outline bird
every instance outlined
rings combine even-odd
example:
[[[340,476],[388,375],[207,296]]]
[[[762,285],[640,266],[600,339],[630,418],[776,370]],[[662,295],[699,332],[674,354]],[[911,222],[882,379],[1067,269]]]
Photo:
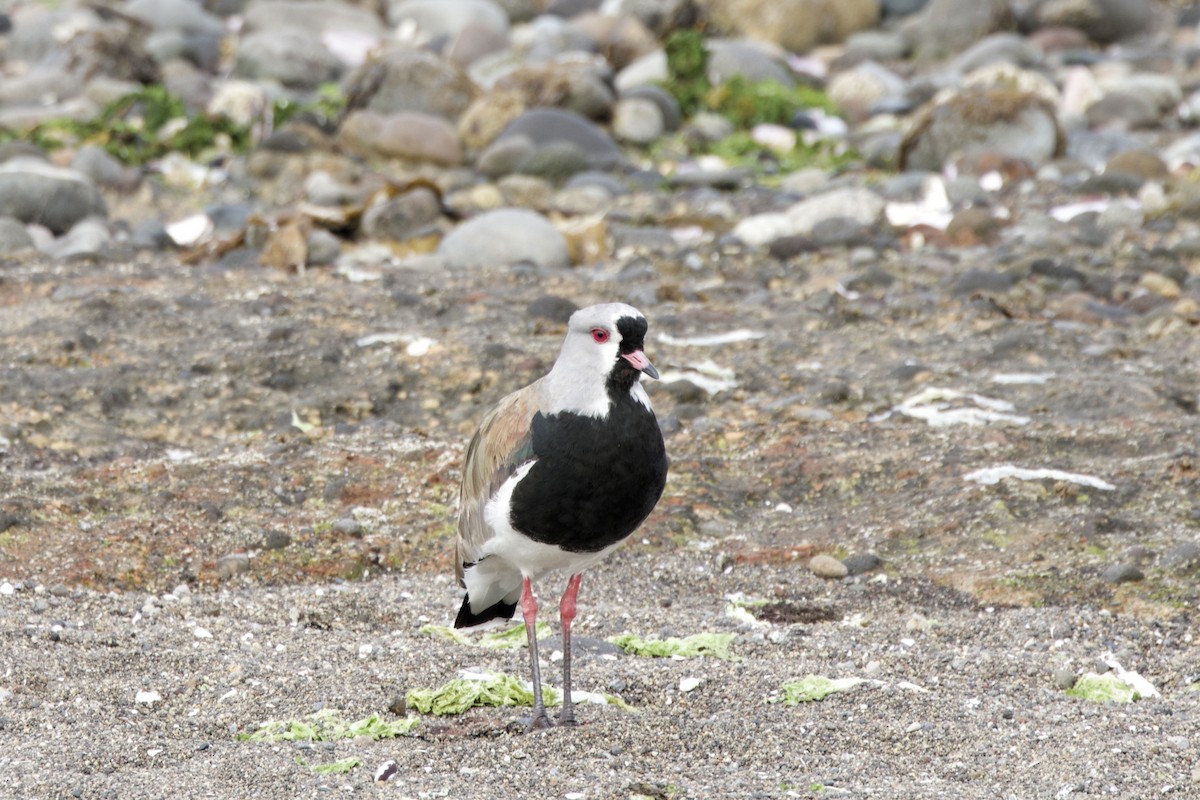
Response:
[[[608,556],[643,523],[663,495],[669,464],[663,436],[641,378],[659,379],[659,373],[643,351],[649,323],[640,311],[625,303],[603,303],[576,310],[570,317],[560,352],[548,374],[501,399],[483,418],[468,445],[462,472],[455,564],[458,583],[466,592],[453,626],[466,629],[494,620],[512,619],[519,604],[527,634],[533,692],[533,712],[528,731],[553,727],[544,706],[535,626],[539,608],[532,584],[553,572],[569,576],[559,603],[563,656],[562,707],[556,724],[566,727],[577,725],[571,695],[571,632],[583,571]]]

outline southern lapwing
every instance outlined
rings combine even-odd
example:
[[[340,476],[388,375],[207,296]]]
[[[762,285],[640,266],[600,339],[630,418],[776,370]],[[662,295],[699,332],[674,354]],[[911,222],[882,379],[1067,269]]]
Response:
[[[538,605],[530,583],[553,571],[570,576],[559,605],[563,645],[563,701],[558,725],[576,725],[571,696],[571,629],[583,570],[607,556],[645,520],[663,492],[668,466],[663,437],[640,378],[659,375],[643,351],[648,322],[638,310],[622,303],[589,306],[572,314],[558,359],[546,376],[502,399],[484,418],[469,445],[463,470],[456,555],[457,578],[466,591],[454,627],[470,627],[495,619],[511,619],[520,603],[528,638],[534,698],[530,729],[551,727],[543,702],[535,626]]]

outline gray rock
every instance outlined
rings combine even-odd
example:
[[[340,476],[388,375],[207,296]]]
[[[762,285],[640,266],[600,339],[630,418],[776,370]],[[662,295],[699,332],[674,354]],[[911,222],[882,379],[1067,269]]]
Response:
[[[589,183],[575,186],[569,185],[555,193],[550,206],[555,210],[571,216],[577,216],[593,214],[599,214],[611,209],[613,198],[621,192],[614,193],[608,186],[595,183]]]
[[[685,135],[690,139],[696,139],[702,142],[717,142],[730,136],[735,130],[734,124],[727,118],[721,115],[709,112],[700,112],[693,116],[685,128]]]
[[[1068,135],[1066,149],[1067,156],[1080,162],[1094,170],[1100,170],[1112,156],[1123,151],[1140,149],[1145,145],[1130,132],[1119,130],[1107,130],[1093,131],[1081,128],[1071,130]],[[1171,164],[1172,152],[1170,146],[1162,155],[1164,161]],[[1200,158],[1200,135],[1193,139],[1197,154]],[[1177,145],[1190,141],[1186,138],[1178,141]]]
[[[112,236],[105,221],[95,217],[89,217],[78,222],[64,235],[44,249],[49,255],[60,260],[94,257],[102,255],[112,240]]]
[[[1066,668],[1058,668],[1053,671],[1052,678],[1056,686],[1064,690],[1069,690],[1075,685],[1076,679],[1076,674],[1072,669]]]
[[[876,23],[879,13],[879,0],[840,0],[836,3],[825,0],[707,0],[703,5],[707,15],[720,29],[732,31],[747,38],[770,43],[792,52],[805,52],[819,44],[840,42],[853,32],[871,27]]]
[[[356,34],[367,39],[382,39],[388,32],[382,20],[365,6],[333,0],[306,0],[299,2],[292,0],[253,0],[247,6],[243,14],[243,31],[248,32],[277,29],[284,20],[289,27],[302,29],[314,35],[345,33]]]
[[[1010,64],[1022,67],[1036,67],[1042,64],[1043,60],[1042,52],[1024,37],[1010,32],[993,33],[977,42],[961,53],[951,61],[951,69],[964,74],[968,73],[985,66],[997,63]]]
[[[486,176],[493,179],[514,172],[522,161],[534,153],[534,143],[526,136],[513,136],[505,139],[496,141],[486,147],[479,155],[476,161],[476,168]]]
[[[594,166],[587,152],[576,143],[560,140],[533,149],[516,164],[514,171],[522,174],[538,176],[553,181],[560,181]]]
[[[628,97],[618,100],[614,108],[612,130],[617,139],[637,145],[647,145],[659,139],[667,129],[661,108],[653,100],[639,97]]]
[[[393,26],[413,25],[419,33],[431,38],[453,37],[471,25],[484,25],[500,34],[508,31],[508,16],[500,6],[489,0],[391,0],[387,4],[387,22]]]
[[[1200,566],[1200,543],[1194,542],[1185,542],[1173,547],[1165,553],[1162,559],[1163,567],[1180,574],[1185,574],[1197,570]]]
[[[1012,29],[1014,21],[1013,13],[1007,0],[931,0],[922,14],[905,21],[905,28],[914,38],[916,56],[923,60],[935,60],[962,50],[992,33]]]
[[[96,184],[124,191],[132,190],[140,182],[141,176],[137,170],[128,168],[102,148],[95,145],[84,145],[76,153],[71,162],[71,168],[91,178]]]
[[[93,215],[106,216],[105,202],[93,182],[86,176],[74,170],[56,167],[41,161],[25,158],[19,158],[0,164],[0,216],[11,216],[23,222],[44,225],[56,234],[64,234],[78,221]]]
[[[215,33],[192,32],[172,29],[156,31],[147,36],[144,42],[145,49],[159,64],[166,65],[175,60],[187,60],[206,72],[214,72],[219,67],[221,56],[221,34]]]
[[[610,76],[606,67],[592,59],[582,60],[576,54],[552,60],[544,64],[521,64],[495,81],[494,91],[514,91],[521,97],[526,108],[555,108],[576,113],[586,119],[601,121],[610,117],[615,96],[609,82]]]
[[[1109,583],[1118,584],[1128,582],[1136,582],[1144,579],[1144,573],[1134,564],[1124,563],[1111,565],[1103,570],[1101,576],[1103,580]]]
[[[223,580],[228,580],[233,578],[250,570],[250,561],[248,555],[241,553],[237,553],[227,555],[217,559],[216,564],[216,569],[218,577]]]
[[[332,528],[336,533],[354,538],[362,538],[365,531],[364,526],[356,520],[350,517],[345,517],[337,519],[333,524]]]
[[[812,197],[795,204],[786,211],[793,227],[792,234],[811,234],[817,225],[823,221],[839,218],[849,220],[862,226],[872,226],[878,223],[883,212],[884,204],[883,198],[870,190],[863,188],[847,188],[832,190]]]
[[[848,556],[841,561],[846,568],[850,576],[863,574],[870,572],[876,569],[882,564],[882,560],[876,555],[868,552],[855,554]]]
[[[575,303],[565,298],[555,295],[541,295],[528,303],[526,307],[526,314],[533,319],[544,319],[556,323],[565,324],[578,307]]]
[[[278,550],[283,549],[290,545],[292,541],[292,537],[285,531],[274,529],[267,531],[263,543],[263,548],[267,550]]]
[[[620,100],[637,98],[649,100],[655,103],[662,114],[663,124],[667,131],[673,131],[678,129],[682,122],[682,114],[677,100],[668,92],[660,86],[648,85],[635,87],[621,93]]]
[[[168,29],[210,34],[219,36],[224,34],[224,26],[220,19],[204,10],[202,6],[191,0],[130,0],[123,8],[124,13],[141,21],[154,30]]]
[[[158,219],[149,218],[138,221],[130,237],[130,245],[136,249],[141,250],[160,251],[175,248],[175,243],[168,232],[165,225]]]
[[[20,221],[8,216],[0,217],[0,254],[6,254],[34,248],[35,244],[33,238]]]
[[[500,32],[482,22],[471,22],[448,40],[442,51],[443,58],[461,68],[466,68],[489,55],[503,51],[508,46],[508,37],[506,33]]]
[[[335,263],[341,252],[341,240],[331,232],[322,228],[315,228],[307,235],[307,249],[308,253],[306,262],[308,266],[326,266]]]
[[[338,143],[347,150],[366,158],[399,158],[450,165],[461,164],[463,159],[462,149],[454,127],[441,117],[415,112],[401,112],[385,115],[366,110],[352,112],[343,122],[338,134]]]
[[[432,190],[421,187],[369,207],[363,215],[361,227],[363,233],[373,239],[386,239],[396,241],[403,241],[440,218],[442,210],[439,198]]]
[[[871,109],[893,98],[902,97],[907,89],[907,82],[894,72],[873,61],[868,61],[839,73],[830,80],[827,90],[830,98],[842,108],[865,117]]]
[[[547,179],[527,174],[513,174],[502,178],[496,183],[505,205],[528,208],[541,209],[548,209],[555,191],[553,186]]]
[[[587,171],[573,175],[565,185],[565,189],[596,187],[602,188],[609,196],[614,197],[628,193],[628,187],[618,178],[609,173],[596,171]]]
[[[991,152],[1040,165],[1061,153],[1064,141],[1053,107],[1040,97],[1005,88],[971,87],[960,92],[927,111],[916,121],[902,142],[899,157],[901,169],[919,169],[938,171],[957,158]]]
[[[1164,20],[1166,9],[1151,0],[1076,0],[1064,3],[1053,0],[1036,0],[1025,5],[1022,22],[1028,28],[1063,27],[1080,29],[1097,43],[1111,43],[1127,37],[1137,36],[1151,31]]]
[[[634,60],[619,72],[615,79],[614,84],[618,91],[623,93],[640,86],[655,85],[665,81],[669,77],[668,66],[665,51],[660,49]],[[1200,100],[1196,105],[1200,109]]]
[[[405,45],[394,45],[363,63],[345,81],[349,109],[364,108],[383,114],[410,111],[436,115],[454,121],[465,111],[477,94],[477,88],[460,70],[427,50]]]
[[[817,554],[809,560],[808,566],[811,572],[816,576],[828,579],[839,579],[848,576],[848,570],[845,564],[839,560],[826,554]]]
[[[868,226],[854,219],[838,216],[820,220],[812,226],[811,234],[813,242],[820,248],[825,247],[851,247],[869,243],[874,230],[874,226]]]
[[[337,180],[333,175],[323,170],[319,170],[310,174],[304,181],[304,191],[309,201],[318,205],[335,206],[353,202],[356,196],[354,189]]]
[[[795,80],[778,52],[761,42],[752,40],[736,40],[708,39],[705,44],[709,52],[708,67],[708,79],[713,85],[727,82],[731,77],[739,76],[752,81],[771,80],[790,86]]]
[[[953,294],[960,296],[967,296],[977,293],[1003,293],[1009,290],[1019,279],[1018,275],[1003,271],[976,267],[968,269],[958,277],[954,285]]]
[[[892,61],[901,59],[907,54],[911,45],[910,39],[898,31],[884,30],[864,30],[851,35],[845,42],[845,55],[851,61]]]
[[[886,18],[901,17],[910,15],[921,11],[926,5],[929,0],[881,0],[881,13]]]
[[[253,80],[272,80],[290,88],[310,90],[339,78],[344,65],[325,45],[318,35],[296,27],[278,27],[252,32],[242,38],[239,44],[234,71],[236,76]]]
[[[1130,92],[1111,92],[1086,108],[1085,118],[1089,126],[1100,127],[1117,125],[1129,129],[1144,129],[1156,126],[1160,121],[1161,116],[1159,110],[1149,97],[1144,95]]]
[[[505,208],[485,213],[460,225],[442,240],[437,251],[450,266],[470,268],[490,264],[510,264],[527,261],[544,268],[561,268],[569,265],[567,242],[554,226],[536,212],[520,209]]]

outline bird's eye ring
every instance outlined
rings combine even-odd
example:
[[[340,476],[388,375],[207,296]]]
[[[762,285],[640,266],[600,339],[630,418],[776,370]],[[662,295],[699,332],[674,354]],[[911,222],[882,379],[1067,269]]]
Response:
[[[594,341],[601,344],[606,343],[610,337],[609,331],[603,328],[593,328],[591,331],[591,335]]]

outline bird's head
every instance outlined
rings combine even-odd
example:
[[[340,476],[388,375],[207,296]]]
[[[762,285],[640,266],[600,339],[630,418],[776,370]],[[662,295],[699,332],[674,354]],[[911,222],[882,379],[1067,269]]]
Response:
[[[577,311],[571,316],[562,349],[549,378],[565,409],[597,415],[605,414],[610,400],[633,391],[642,374],[658,379],[659,373],[644,353],[644,341],[649,326],[645,318],[635,307],[620,303],[609,303],[586,307]],[[638,387],[639,399],[645,397]]]

